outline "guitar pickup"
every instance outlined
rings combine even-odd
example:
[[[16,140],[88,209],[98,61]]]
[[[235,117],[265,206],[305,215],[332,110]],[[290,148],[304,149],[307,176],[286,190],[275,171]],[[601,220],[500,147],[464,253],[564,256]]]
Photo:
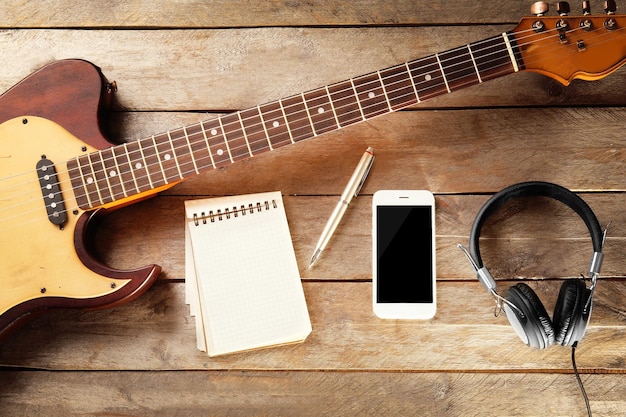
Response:
[[[41,157],[36,166],[39,182],[48,219],[53,225],[62,226],[67,220],[67,215],[55,167],[53,163],[44,156]]]

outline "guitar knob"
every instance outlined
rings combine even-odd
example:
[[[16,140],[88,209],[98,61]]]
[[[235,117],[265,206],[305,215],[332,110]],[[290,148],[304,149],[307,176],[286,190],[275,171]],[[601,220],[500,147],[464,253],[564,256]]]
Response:
[[[537,16],[542,16],[549,11],[549,3],[544,1],[538,1],[540,2],[535,2],[531,7],[531,13]]]
[[[607,14],[611,15],[616,13],[617,6],[615,0],[608,0],[604,2],[604,9]]]
[[[567,16],[570,12],[570,6],[568,2],[562,1],[556,2],[557,12],[560,16]]]
[[[583,15],[590,15],[591,13],[591,8],[590,1],[583,1],[582,3],[582,7]]]

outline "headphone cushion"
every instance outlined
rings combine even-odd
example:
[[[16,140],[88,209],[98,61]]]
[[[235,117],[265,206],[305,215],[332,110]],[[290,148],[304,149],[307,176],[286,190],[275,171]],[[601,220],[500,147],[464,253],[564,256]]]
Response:
[[[528,343],[530,346],[542,349],[551,345],[554,341],[554,329],[553,324],[545,308],[536,293],[526,284],[519,283],[509,289],[507,299],[516,306],[527,316],[524,327],[528,338]]]
[[[564,345],[570,345],[577,340],[570,341],[575,326],[579,326],[582,319],[583,321],[583,310],[586,300],[584,296],[586,289],[585,284],[580,280],[566,280],[561,287],[555,307],[553,324],[555,331],[555,339],[557,344]]]

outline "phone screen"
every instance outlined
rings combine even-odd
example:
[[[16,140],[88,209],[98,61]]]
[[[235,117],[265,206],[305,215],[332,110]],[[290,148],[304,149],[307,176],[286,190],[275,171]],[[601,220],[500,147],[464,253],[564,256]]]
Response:
[[[432,232],[432,206],[383,206],[377,206],[377,295],[377,303],[433,303],[433,297]]]

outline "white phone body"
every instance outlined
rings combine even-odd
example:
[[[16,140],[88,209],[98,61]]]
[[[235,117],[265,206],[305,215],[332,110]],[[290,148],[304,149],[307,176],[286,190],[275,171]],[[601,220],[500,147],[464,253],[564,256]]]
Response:
[[[435,201],[432,192],[424,190],[379,190],[373,196],[372,236],[373,250],[373,309],[376,316],[385,319],[429,319],[435,316],[437,304],[436,299]]]

